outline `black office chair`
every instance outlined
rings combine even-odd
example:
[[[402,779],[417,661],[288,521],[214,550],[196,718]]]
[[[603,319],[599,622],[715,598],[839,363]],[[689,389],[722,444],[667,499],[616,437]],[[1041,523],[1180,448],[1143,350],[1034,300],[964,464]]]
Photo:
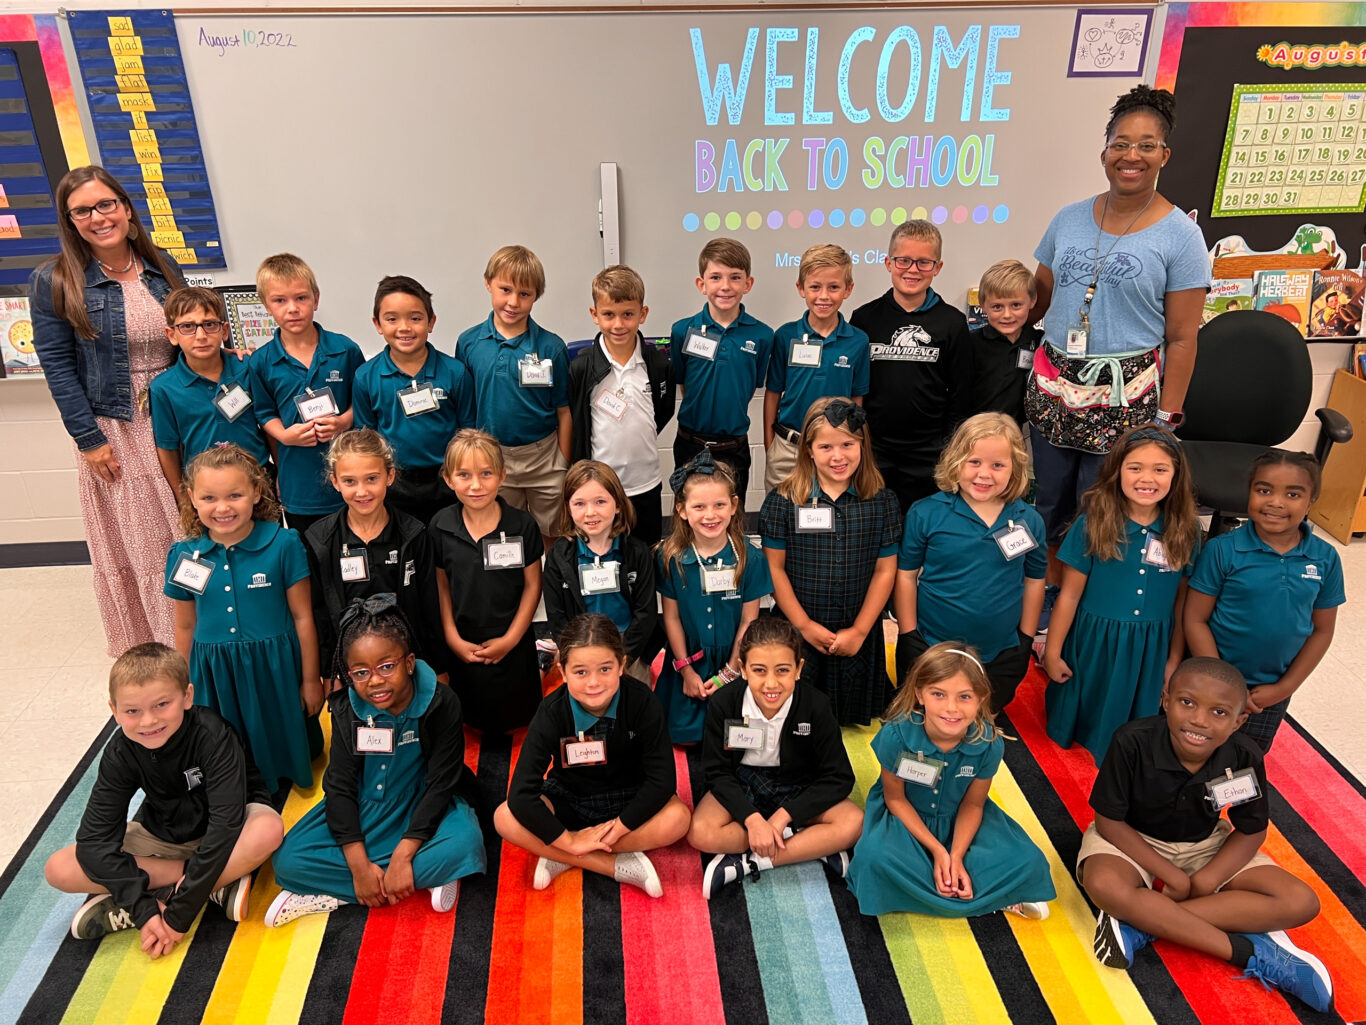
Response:
[[[1253,461],[1266,449],[1283,444],[1300,426],[1310,403],[1313,371],[1305,340],[1287,320],[1263,311],[1244,310],[1225,313],[1205,324],[1199,332],[1197,359],[1184,407],[1185,420],[1177,435],[1183,443],[1199,504],[1213,510],[1210,535],[1221,533],[1231,518],[1247,516],[1248,476]],[[1351,440],[1352,424],[1336,410],[1321,408],[1314,412],[1323,425],[1316,453],[1322,463],[1333,443]]]

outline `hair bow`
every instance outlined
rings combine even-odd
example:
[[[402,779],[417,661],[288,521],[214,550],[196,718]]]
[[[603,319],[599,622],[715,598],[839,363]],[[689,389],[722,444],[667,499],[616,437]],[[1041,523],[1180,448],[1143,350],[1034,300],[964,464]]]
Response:
[[[680,492],[689,477],[693,475],[704,475],[711,476],[719,474],[730,478],[727,470],[716,462],[708,449],[703,449],[682,467],[676,467],[669,477],[670,490],[676,494]]]
[[[867,423],[867,415],[862,406],[845,399],[835,399],[828,404],[822,415],[832,427],[847,425],[847,429],[852,433],[859,433]]]
[[[339,619],[339,632],[358,616],[365,615],[374,616],[398,606],[397,597],[393,592],[382,592],[363,598],[354,598],[342,613]]]

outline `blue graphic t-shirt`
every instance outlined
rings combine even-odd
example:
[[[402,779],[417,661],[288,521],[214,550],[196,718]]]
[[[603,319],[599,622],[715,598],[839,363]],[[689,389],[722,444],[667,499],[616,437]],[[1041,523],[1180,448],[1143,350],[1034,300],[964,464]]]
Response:
[[[1054,291],[1043,325],[1045,340],[1066,353],[1067,327],[1078,320],[1078,313],[1099,261],[1104,258],[1103,270],[1089,312],[1088,356],[1155,348],[1165,341],[1165,293],[1211,286],[1211,266],[1203,236],[1194,222],[1176,207],[1154,225],[1121,237],[1101,231],[1097,247],[1097,225],[1092,212],[1092,198],[1065,207],[1053,218],[1033,256],[1054,273]]]

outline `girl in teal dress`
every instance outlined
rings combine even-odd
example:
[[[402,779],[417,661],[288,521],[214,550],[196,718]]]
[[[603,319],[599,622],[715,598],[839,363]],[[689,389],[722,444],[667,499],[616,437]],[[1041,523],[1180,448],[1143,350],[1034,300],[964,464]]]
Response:
[[[168,552],[163,592],[175,601],[175,646],[189,663],[196,703],[212,708],[236,728],[271,792],[290,782],[305,788],[313,784],[309,718],[317,715],[323,700],[306,553],[296,531],[282,528],[273,485],[256,460],[235,444],[208,449],[190,461],[182,480],[181,525],[186,537]],[[321,752],[321,733],[316,734],[316,751]]]
[[[1201,534],[1187,464],[1178,441],[1166,428],[1150,425],[1131,429],[1118,440],[1106,458],[1096,483],[1081,497],[1082,515],[1072,524],[1058,552],[1065,574],[1048,629],[1043,665],[1051,681],[1045,693],[1048,736],[1065,749],[1078,741],[1100,762],[1116,729],[1132,719],[1158,714],[1163,686],[1184,656],[1182,609]]]
[[[307,914],[333,911],[346,902],[375,907],[395,904],[421,889],[429,890],[433,911],[450,912],[459,897],[459,878],[486,870],[485,843],[473,807],[472,777],[464,767],[464,736],[460,702],[451,688],[437,682],[435,672],[413,654],[414,632],[392,593],[354,599],[340,620],[337,675],[350,686],[329,700],[333,726],[329,761],[323,783],[326,796],[293,827],[273,859],[276,880],[283,889],[267,910],[266,926],[279,926]]]
[[[951,641],[932,645],[919,659],[884,715],[885,722],[871,744],[882,770],[867,796],[863,834],[856,846],[847,879],[864,915],[906,910],[941,917],[975,916],[1005,910],[1033,919],[1048,918],[1048,902],[1056,896],[1046,858],[1018,824],[988,798],[991,781],[1002,760],[1004,739],[992,722],[990,682],[975,651]]]
[[[761,597],[772,593],[772,582],[766,559],[746,542],[735,480],[728,466],[716,463],[706,449],[672,474],[668,483],[676,496],[672,530],[658,548],[657,586],[662,599],[663,623],[667,641],[664,664],[654,691],[665,711],[671,740],[677,744],[699,743],[702,738],[708,698],[725,682],[739,678],[738,643],[748,624],[758,617]]]

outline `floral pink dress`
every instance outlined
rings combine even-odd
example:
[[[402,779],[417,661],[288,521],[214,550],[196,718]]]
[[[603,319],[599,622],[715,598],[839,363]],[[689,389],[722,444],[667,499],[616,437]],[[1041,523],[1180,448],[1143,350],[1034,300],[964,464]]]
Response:
[[[133,645],[154,640],[173,645],[173,602],[162,594],[166,555],[180,534],[176,500],[163,475],[156,454],[147,397],[150,380],[173,364],[177,350],[166,338],[164,312],[139,278],[121,283],[125,306],[125,319],[134,409],[132,422],[105,417],[95,418],[122,469],[119,479],[111,484],[101,481],[77,451],[78,491],[94,575],[94,588],[106,636],[108,654],[116,658]]]

